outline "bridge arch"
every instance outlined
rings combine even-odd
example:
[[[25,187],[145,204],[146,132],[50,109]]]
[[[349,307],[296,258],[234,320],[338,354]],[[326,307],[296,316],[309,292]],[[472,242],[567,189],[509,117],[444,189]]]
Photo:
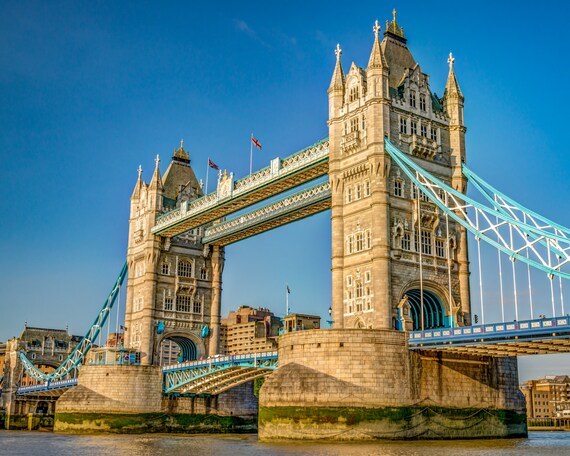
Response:
[[[430,282],[423,282],[423,291],[424,303],[423,307],[424,315],[424,329],[429,329],[446,327],[450,327],[450,318],[451,316],[448,292],[438,285]],[[403,329],[422,330],[421,315],[421,290],[419,281],[410,282],[401,292],[402,301],[407,299],[407,305],[409,308],[409,316],[403,316],[403,309],[398,309],[398,320],[397,329]],[[404,324],[402,323],[405,318],[411,318],[412,328],[404,328]],[[453,306],[453,298],[451,300]]]
[[[167,333],[158,339],[155,348],[155,363],[161,365],[166,365],[180,362],[197,360],[204,355],[206,351],[203,343],[199,337],[191,333],[174,332],[176,333]]]

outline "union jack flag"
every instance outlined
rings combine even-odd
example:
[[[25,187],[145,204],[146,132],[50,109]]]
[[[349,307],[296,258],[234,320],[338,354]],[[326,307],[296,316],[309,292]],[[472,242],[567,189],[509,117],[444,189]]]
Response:
[[[208,159],[208,166],[216,170],[219,170],[219,168],[209,157]]]

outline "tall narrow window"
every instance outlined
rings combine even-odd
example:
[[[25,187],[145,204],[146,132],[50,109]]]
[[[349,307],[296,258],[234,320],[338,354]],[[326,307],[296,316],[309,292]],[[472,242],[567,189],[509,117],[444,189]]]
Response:
[[[430,130],[430,133],[431,139],[437,141],[437,128],[432,126]]]
[[[420,110],[425,111],[426,111],[426,98],[425,94],[420,94],[420,100],[419,98],[420,104]]]
[[[180,312],[190,312],[191,308],[191,296],[187,295],[178,295],[176,301],[176,310]]]
[[[369,249],[372,247],[372,239],[371,232],[370,230],[366,230],[365,235],[366,248]]]
[[[416,94],[415,92],[410,90],[409,101],[410,107],[416,108]]]
[[[407,134],[407,119],[402,117],[400,117],[400,133]]]
[[[359,252],[363,250],[364,248],[364,237],[362,232],[360,232],[356,234],[356,251]]]
[[[354,240],[352,235],[349,235],[347,241],[347,250],[349,254],[353,253],[354,249]]]
[[[353,132],[358,130],[358,118],[355,118],[351,119],[351,131]]]
[[[162,274],[165,275],[169,275],[169,264],[167,263],[162,263],[161,270]]]
[[[165,311],[172,311],[173,309],[173,298],[171,297],[165,297],[164,299],[164,303],[163,307]]]
[[[207,268],[205,266],[201,266],[203,267],[200,270],[200,276],[201,280],[207,280],[208,276],[207,272]]]
[[[364,114],[362,115],[361,124],[361,128],[363,131],[366,130],[366,119]]]
[[[439,257],[444,258],[446,255],[445,241],[441,239],[436,239],[436,255]]]
[[[395,180],[394,183],[394,195],[400,197],[402,197],[403,193],[402,185],[402,181],[400,180]]]
[[[421,242],[422,254],[431,255],[432,253],[432,234],[431,232],[426,230],[422,230],[421,233]]]
[[[202,313],[201,312],[202,307],[201,303],[202,302],[197,299],[196,299],[193,304],[193,313],[198,314]]]
[[[356,284],[356,298],[362,298],[363,294],[363,286],[361,282],[360,282]]]
[[[357,200],[362,198],[362,186],[359,182],[356,187],[356,198]]]
[[[412,121],[411,124],[411,134],[413,135],[417,134],[417,123],[414,121]]]
[[[368,180],[366,180],[364,186],[364,192],[365,196],[370,196],[370,181]]]
[[[410,251],[411,247],[411,237],[409,232],[404,232],[402,239],[402,249],[406,251]]]
[[[427,137],[427,126],[425,124],[421,124],[420,130],[421,132],[421,136],[423,137]]]
[[[347,186],[346,199],[347,203],[353,202],[352,201],[353,197],[352,188],[350,185],[348,188]]]

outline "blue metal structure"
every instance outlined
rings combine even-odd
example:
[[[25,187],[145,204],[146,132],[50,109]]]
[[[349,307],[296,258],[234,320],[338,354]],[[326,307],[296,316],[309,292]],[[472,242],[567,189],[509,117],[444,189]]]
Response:
[[[126,261],[118,276],[113,287],[96,318],[84,337],[76,347],[57,369],[48,374],[42,372],[36,368],[22,351],[19,356],[26,371],[31,377],[42,382],[47,381],[58,380],[73,374],[82,365],[86,355],[93,345],[107,319],[119,293],[120,288],[127,274],[127,264]]]
[[[59,396],[67,389],[76,386],[78,381],[76,377],[71,379],[59,380],[54,381],[48,380],[44,382],[28,386],[22,386],[18,388],[16,394],[17,396],[30,395],[42,395]]]
[[[164,394],[186,395],[217,394],[253,379],[267,375],[276,369],[278,365],[277,351],[227,356],[220,356],[197,361],[180,363],[163,368],[164,380]]]
[[[561,317],[557,318],[544,318],[529,320],[449,328],[445,328],[422,331],[413,331],[409,333],[409,349],[414,350],[442,350],[461,353],[466,352],[490,356],[506,356],[561,353],[570,351],[570,317]]]

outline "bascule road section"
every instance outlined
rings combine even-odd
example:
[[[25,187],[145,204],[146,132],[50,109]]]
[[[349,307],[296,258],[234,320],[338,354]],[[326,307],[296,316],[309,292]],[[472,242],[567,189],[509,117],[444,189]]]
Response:
[[[195,228],[206,224],[303,184],[311,181],[328,173],[328,139],[324,139],[284,159],[276,158],[272,160],[270,166],[241,179],[234,181],[233,173],[220,173],[217,190],[203,197],[191,202],[186,202],[180,207],[158,217],[152,232],[163,237],[174,237]]]

